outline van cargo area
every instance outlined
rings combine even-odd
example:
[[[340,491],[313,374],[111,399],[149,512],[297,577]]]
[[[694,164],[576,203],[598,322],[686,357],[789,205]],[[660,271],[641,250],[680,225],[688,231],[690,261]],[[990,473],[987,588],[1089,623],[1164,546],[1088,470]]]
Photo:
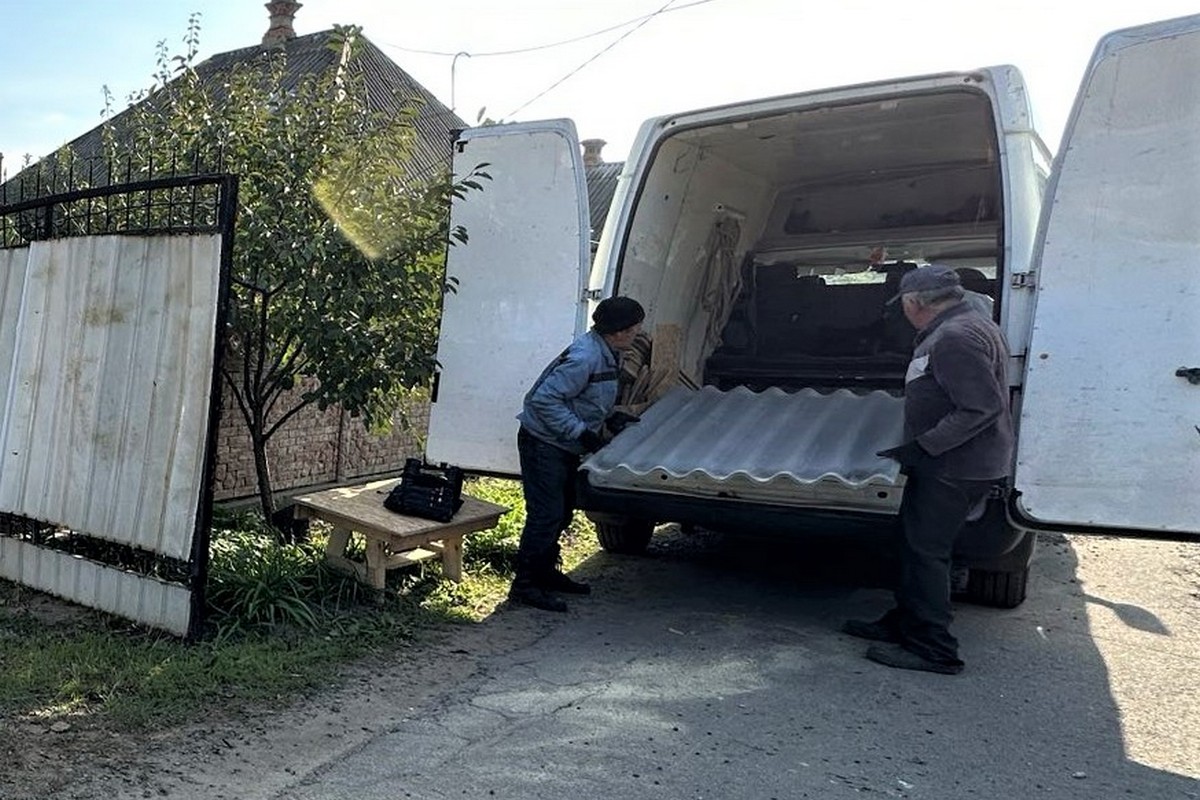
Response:
[[[671,370],[658,383],[702,386],[627,398],[635,406],[651,401],[644,425],[634,425],[583,466],[596,488],[689,494],[794,506],[895,513],[899,499],[896,469],[874,452],[900,443],[903,381],[915,332],[896,305],[888,305],[904,272],[930,262],[950,263],[989,307],[996,308],[996,276],[1003,272],[1001,232],[1002,184],[993,107],[986,93],[963,84],[955,88],[775,110],[760,116],[730,116],[680,129],[660,141],[627,219],[609,220],[628,227],[616,274],[616,292],[643,301],[657,369]]]

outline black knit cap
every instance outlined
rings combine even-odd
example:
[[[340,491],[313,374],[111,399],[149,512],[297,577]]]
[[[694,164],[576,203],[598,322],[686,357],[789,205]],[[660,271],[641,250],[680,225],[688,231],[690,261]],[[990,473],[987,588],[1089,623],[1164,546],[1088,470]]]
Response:
[[[627,297],[617,296],[605,299],[598,304],[592,315],[595,331],[601,334],[610,334],[625,330],[643,321],[645,317],[645,312],[642,306],[636,301]]]

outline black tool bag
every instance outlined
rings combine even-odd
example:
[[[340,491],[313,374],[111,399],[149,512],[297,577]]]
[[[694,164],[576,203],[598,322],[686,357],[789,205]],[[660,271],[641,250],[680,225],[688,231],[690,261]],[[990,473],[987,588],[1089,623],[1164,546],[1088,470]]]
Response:
[[[448,522],[462,505],[462,489],[464,476],[462,470],[456,467],[424,464],[418,459],[410,458],[406,462],[399,484],[393,488],[384,500],[384,507],[394,512],[444,522]]]

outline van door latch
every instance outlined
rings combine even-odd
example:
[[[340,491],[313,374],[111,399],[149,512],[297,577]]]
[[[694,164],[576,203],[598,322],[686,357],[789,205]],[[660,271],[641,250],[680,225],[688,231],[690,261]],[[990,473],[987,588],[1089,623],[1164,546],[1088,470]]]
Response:
[[[1180,367],[1175,371],[1175,375],[1186,379],[1190,383],[1196,385],[1200,385],[1200,367],[1194,367],[1190,368]]]

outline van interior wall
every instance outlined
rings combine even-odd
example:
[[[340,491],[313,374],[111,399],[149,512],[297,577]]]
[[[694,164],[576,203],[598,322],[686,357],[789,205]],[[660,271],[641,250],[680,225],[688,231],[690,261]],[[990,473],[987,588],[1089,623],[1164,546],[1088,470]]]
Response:
[[[617,280],[618,291],[640,299],[647,307],[647,332],[668,324],[680,368],[696,382],[728,387],[835,388],[846,386],[901,387],[913,331],[896,308],[886,305],[904,271],[932,261],[978,272],[988,284],[982,292],[995,296],[997,266],[1006,228],[1002,213],[1002,170],[990,100],[984,92],[956,88],[872,101],[815,105],[754,116],[721,118],[675,132],[660,142],[637,198]]]
[[[739,269],[748,249],[760,238],[777,190],[766,177],[742,170],[701,147],[675,137],[663,143],[639,199],[620,275],[620,293],[641,300],[647,307],[647,331],[653,336],[655,325],[677,325],[683,333],[679,366],[692,378],[699,380],[703,363],[715,346],[710,333],[723,327],[735,292],[720,288],[718,270]],[[736,231],[736,242],[727,258],[719,260],[712,251],[715,227],[725,221],[725,231]],[[713,294],[729,294],[725,302],[711,303]]]

